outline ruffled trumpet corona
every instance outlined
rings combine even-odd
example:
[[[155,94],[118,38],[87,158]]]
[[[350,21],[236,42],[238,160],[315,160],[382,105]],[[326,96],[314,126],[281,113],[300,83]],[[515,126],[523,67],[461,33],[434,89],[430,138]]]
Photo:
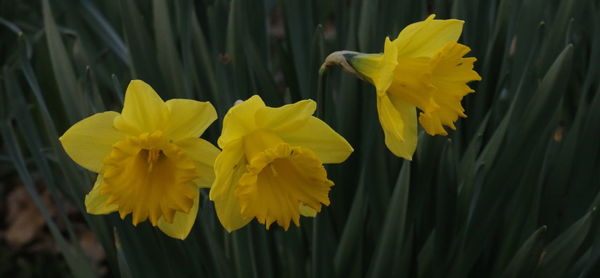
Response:
[[[411,160],[417,145],[417,107],[420,111],[418,121],[426,132],[431,135],[448,135],[444,126],[456,129],[454,122],[460,117],[467,117],[461,103],[462,99],[466,94],[474,92],[466,83],[482,79],[473,68],[476,57],[462,57],[470,51],[469,47],[456,42],[462,33],[463,21],[454,19],[444,20],[437,20],[431,14],[426,20],[409,25],[401,31],[395,40],[386,39],[383,53],[367,54],[350,51],[337,51],[327,57],[321,68],[321,74],[331,65],[337,65],[374,85],[376,89],[378,117],[384,132],[386,146],[397,156]]]
[[[316,103],[310,99],[275,108],[266,106],[260,97],[255,95],[231,108],[224,118],[222,133],[217,143],[222,150],[215,162],[215,170],[216,178],[210,192],[210,199],[214,201],[218,218],[227,231],[231,231],[241,228],[253,219],[265,225],[267,229],[275,222],[287,231],[292,221],[298,226],[300,216],[314,216],[320,211],[322,206],[330,204],[328,194],[334,183],[328,179],[323,163],[341,163],[354,151],[347,141],[321,120],[312,116],[316,108]]]
[[[106,214],[118,211],[122,219],[130,214],[134,226],[146,220],[169,236],[180,239],[186,238],[194,223],[199,205],[199,188],[210,187],[214,179],[213,165],[219,150],[207,141],[198,138],[217,117],[215,110],[210,103],[184,99],[174,99],[164,102],[149,85],[139,80],[132,80],[127,89],[122,113],[110,111],[95,114],[78,122],[68,129],[60,139],[63,147],[68,155],[77,163],[88,170],[98,173],[96,181],[91,190],[85,197],[85,204],[88,214]]]

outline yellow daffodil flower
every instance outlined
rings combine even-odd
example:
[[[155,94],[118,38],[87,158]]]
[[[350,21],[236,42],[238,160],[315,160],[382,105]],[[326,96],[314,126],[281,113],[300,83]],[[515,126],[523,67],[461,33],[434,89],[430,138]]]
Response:
[[[123,110],[119,113],[111,111],[95,114],[75,124],[67,130],[60,140],[67,154],[77,163],[88,170],[98,173],[96,181],[91,191],[85,198],[86,210],[91,214],[106,214],[118,211],[122,220],[131,213],[133,225],[148,220],[169,236],[180,239],[186,238],[194,223],[199,205],[199,188],[209,188],[214,180],[213,165],[219,150],[213,145],[199,137],[204,131],[217,117],[215,110],[210,103],[184,99],[174,99],[164,102],[149,85],[139,80],[132,80],[127,89]]]
[[[416,148],[417,142],[417,115],[416,108],[420,109],[418,120],[425,131],[431,135],[447,135],[444,125],[456,130],[454,123],[459,117],[467,117],[460,102],[467,93],[475,92],[466,83],[482,79],[473,69],[474,57],[463,58],[471,49],[457,42],[462,31],[463,21],[454,19],[444,20],[435,20],[432,14],[426,20],[412,24],[403,29],[394,41],[386,37],[383,54],[366,54],[349,51],[340,51],[332,53],[326,60],[321,69],[322,73],[329,65],[339,65],[344,69],[370,82],[376,87],[378,116],[385,135],[385,144],[397,156],[410,160]]]
[[[274,222],[287,230],[292,220],[298,227],[300,215],[315,216],[321,209],[322,205],[330,205],[328,194],[334,183],[328,179],[323,163],[340,163],[346,160],[353,150],[347,141],[321,120],[312,116],[316,108],[316,103],[311,100],[305,100],[277,108],[267,107],[259,96],[254,96],[231,108],[224,118],[222,133],[217,143],[222,150],[215,162],[216,178],[210,192],[210,199],[214,201],[218,217],[223,226],[230,232],[242,227],[255,218],[267,228]]]

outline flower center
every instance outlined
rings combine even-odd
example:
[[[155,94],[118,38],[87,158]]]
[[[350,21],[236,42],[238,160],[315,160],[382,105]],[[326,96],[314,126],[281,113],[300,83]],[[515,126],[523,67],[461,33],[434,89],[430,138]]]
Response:
[[[146,153],[144,154],[147,158],[147,163],[151,166],[156,162],[157,162],[162,153],[163,152],[159,149],[153,149],[149,150],[143,150],[141,151]],[[148,170],[151,171],[151,169]]]
[[[125,218],[128,214],[132,213],[132,221],[135,226],[148,218],[155,227],[162,216],[170,224],[176,211],[187,213],[193,205],[193,201],[199,192],[192,181],[198,177],[194,162],[187,157],[178,146],[169,142],[167,138],[163,137],[161,132],[155,132],[151,134],[147,133],[118,142],[114,145],[111,153],[105,160],[104,167],[101,172],[105,185],[100,193],[109,195],[108,203],[117,204],[121,218]]]
[[[300,207],[307,206],[318,212],[323,204],[329,205],[328,193],[333,182],[327,179],[326,171],[321,162],[310,149],[289,145],[280,140],[274,140],[274,135],[254,134],[245,138],[245,149],[248,162],[247,172],[242,175],[235,193],[239,198],[242,216],[248,218],[256,217],[259,222],[266,225],[267,229],[275,221],[287,231],[292,220],[299,227]],[[279,143],[264,148],[266,142]]]

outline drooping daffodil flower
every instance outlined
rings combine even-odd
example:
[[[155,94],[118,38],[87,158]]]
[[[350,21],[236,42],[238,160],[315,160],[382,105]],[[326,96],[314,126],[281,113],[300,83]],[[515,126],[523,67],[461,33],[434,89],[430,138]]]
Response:
[[[386,145],[391,152],[400,157],[411,160],[417,145],[417,109],[419,109],[418,121],[426,132],[431,135],[448,135],[444,126],[456,129],[454,123],[460,117],[467,117],[461,103],[465,95],[474,92],[466,83],[482,79],[473,68],[476,57],[462,57],[469,52],[470,48],[457,42],[462,32],[463,21],[454,19],[436,20],[432,14],[426,20],[411,24],[402,30],[395,40],[385,39],[383,53],[368,54],[351,51],[337,51],[328,56],[321,68],[322,73],[331,65],[337,65],[374,85],[376,90],[378,117],[384,132]]]

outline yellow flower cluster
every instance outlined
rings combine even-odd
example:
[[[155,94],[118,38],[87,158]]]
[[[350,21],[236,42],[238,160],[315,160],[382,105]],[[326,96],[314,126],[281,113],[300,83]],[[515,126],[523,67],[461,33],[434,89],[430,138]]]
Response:
[[[244,226],[254,218],[268,229],[275,222],[287,231],[291,222],[298,226],[300,215],[314,217],[323,207],[330,205],[329,192],[334,182],[328,179],[324,164],[344,162],[353,151],[349,143],[324,122],[313,116],[317,105],[313,100],[305,100],[276,108],[268,106],[256,95],[232,107],[224,117],[222,133],[218,140],[218,148],[200,137],[218,115],[210,103],[183,99],[164,100],[144,81],[134,80],[128,86],[122,112],[105,112],[92,115],[69,128],[60,139],[65,151],[79,165],[98,174],[94,185],[84,200],[89,214],[106,214],[117,211],[122,219],[131,214],[132,225],[148,221],[169,236],[180,239],[186,238],[194,224],[198,210],[201,188],[210,188],[209,198],[214,202],[217,215],[224,228],[231,232]],[[481,78],[472,68],[475,58],[462,58],[470,49],[456,42],[461,32],[462,20],[434,20],[432,15],[424,21],[410,25],[394,41],[386,40],[383,54],[365,54],[347,51],[333,53],[326,61],[323,68],[335,63],[374,84],[377,90],[377,107],[387,146],[396,155],[410,159],[416,147],[417,121],[416,107],[422,110],[418,120],[428,134],[447,134],[443,126],[453,127],[458,117],[466,117],[460,102],[463,96],[472,91],[465,83]]]

